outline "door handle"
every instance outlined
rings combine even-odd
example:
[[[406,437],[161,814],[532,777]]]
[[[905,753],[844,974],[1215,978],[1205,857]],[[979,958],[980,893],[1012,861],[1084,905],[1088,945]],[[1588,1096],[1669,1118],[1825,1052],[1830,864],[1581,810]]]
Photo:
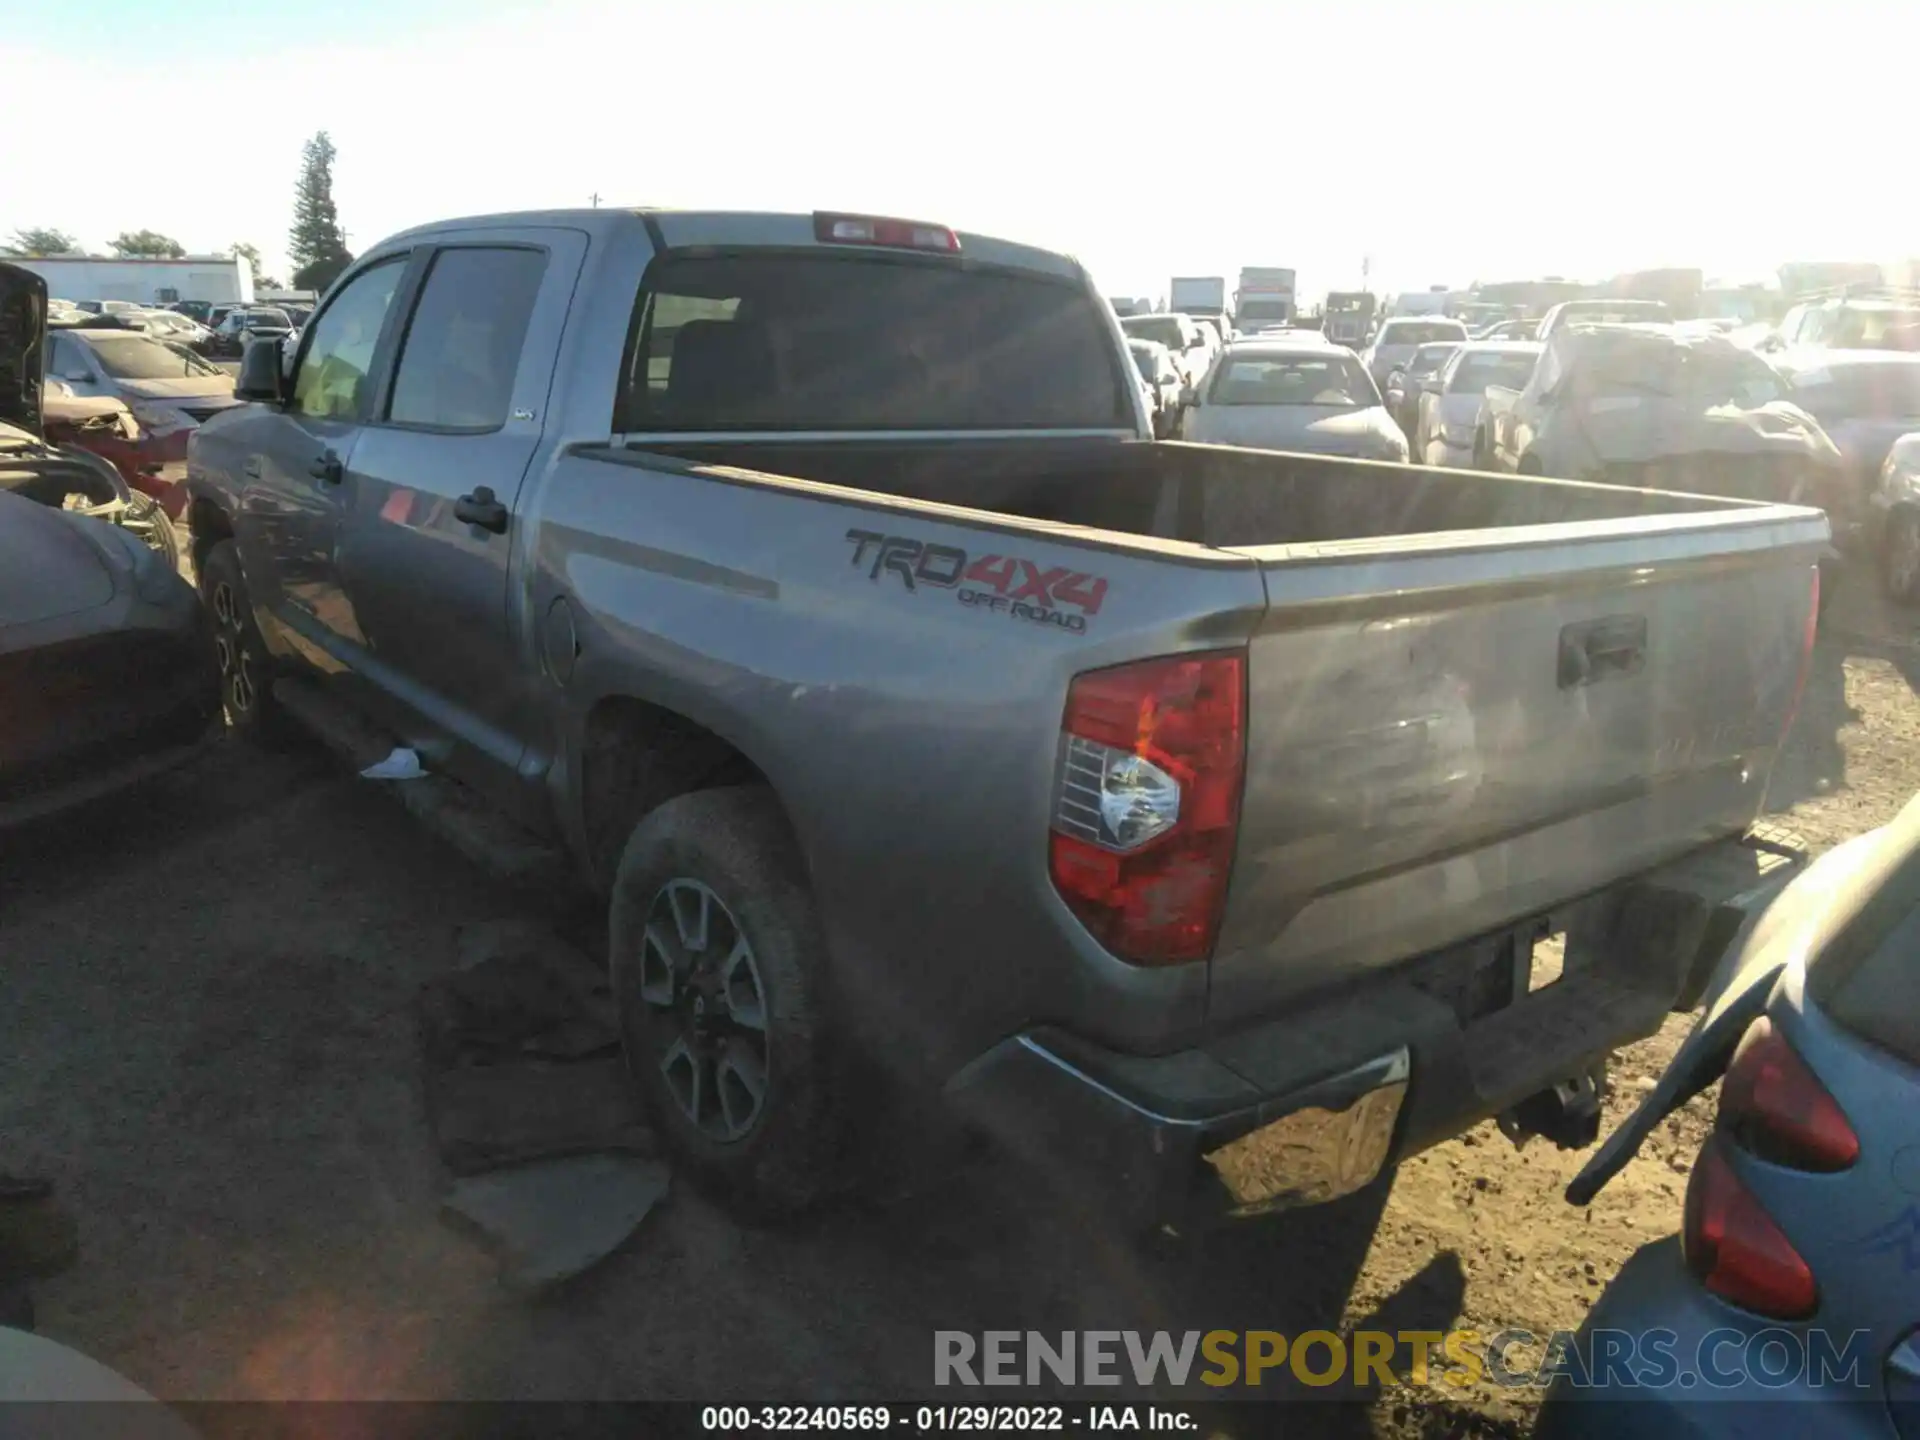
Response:
[[[337,453],[330,449],[325,451],[310,464],[308,472],[311,476],[327,484],[338,484],[344,479],[344,466]]]
[[[508,511],[504,504],[498,501],[490,487],[478,486],[471,494],[457,497],[454,508],[454,515],[457,520],[489,531],[496,534],[504,533],[508,524]]]

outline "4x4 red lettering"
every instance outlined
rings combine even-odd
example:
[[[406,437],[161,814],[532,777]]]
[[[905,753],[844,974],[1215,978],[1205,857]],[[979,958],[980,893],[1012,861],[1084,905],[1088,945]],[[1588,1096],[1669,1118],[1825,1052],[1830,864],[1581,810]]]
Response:
[[[1032,561],[1022,560],[1017,563],[1023,568],[1026,576],[1019,589],[1012,594],[1011,598],[1016,601],[1032,598],[1044,605],[1053,604],[1052,586],[1068,577],[1071,573],[1067,567],[1057,567],[1043,572]]]
[[[1059,602],[1076,606],[1089,616],[1097,614],[1103,604],[1108,585],[1107,579],[1076,572],[1053,587],[1054,598]]]
[[[988,555],[974,562],[966,571],[964,577],[970,583],[990,587],[1003,596],[1014,579],[1016,561],[996,555]]]

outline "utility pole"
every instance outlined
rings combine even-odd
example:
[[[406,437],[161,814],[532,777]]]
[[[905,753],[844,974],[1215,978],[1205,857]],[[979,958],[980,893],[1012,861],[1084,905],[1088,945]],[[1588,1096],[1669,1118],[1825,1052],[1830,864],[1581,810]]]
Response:
[[[598,208],[602,198],[597,191],[590,195],[590,202],[593,208]]]

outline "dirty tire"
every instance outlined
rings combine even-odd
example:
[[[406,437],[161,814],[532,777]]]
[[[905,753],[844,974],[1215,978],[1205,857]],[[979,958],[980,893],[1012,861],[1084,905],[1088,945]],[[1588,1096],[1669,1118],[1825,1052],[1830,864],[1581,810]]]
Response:
[[[847,1185],[843,1147],[845,1063],[831,1032],[826,944],[795,843],[772,792],[759,785],[702,790],[667,801],[640,822],[625,847],[615,877],[611,909],[611,976],[628,1066],[668,1152],[694,1182],[746,1217],[766,1221],[797,1215]],[[732,979],[720,999],[711,996],[712,971],[737,957],[745,941],[763,1026],[735,1026]],[[750,1126],[738,1134],[717,1134],[737,1118],[714,1098],[728,1088],[736,1054],[750,1061],[758,1050],[761,1090]],[[715,902],[699,925],[698,946],[683,941],[682,903],[696,911]],[[737,1096],[751,1090],[734,1078],[730,1089]],[[703,1075],[703,1089],[692,1088],[688,1076]],[[701,1023],[725,1028],[718,1040]]]
[[[198,588],[213,628],[218,652],[223,705],[232,731],[250,740],[278,741],[287,729],[270,691],[275,671],[255,620],[234,541],[226,538],[212,546],[198,570]]]
[[[1913,604],[1920,599],[1920,512],[1903,509],[1894,511],[1888,518],[1880,559],[1883,587],[1889,599],[1902,604]],[[1823,590],[1823,602],[1827,593]]]

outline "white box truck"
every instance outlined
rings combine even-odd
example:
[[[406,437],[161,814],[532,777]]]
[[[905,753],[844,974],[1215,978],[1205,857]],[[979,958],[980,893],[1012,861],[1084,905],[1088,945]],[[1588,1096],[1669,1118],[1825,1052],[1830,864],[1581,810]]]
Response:
[[[1169,299],[1169,310],[1190,315],[1220,317],[1226,314],[1227,284],[1225,277],[1173,277],[1170,282]]]
[[[1263,328],[1290,324],[1296,313],[1295,272],[1289,267],[1243,267],[1234,303],[1235,328],[1252,334]]]

